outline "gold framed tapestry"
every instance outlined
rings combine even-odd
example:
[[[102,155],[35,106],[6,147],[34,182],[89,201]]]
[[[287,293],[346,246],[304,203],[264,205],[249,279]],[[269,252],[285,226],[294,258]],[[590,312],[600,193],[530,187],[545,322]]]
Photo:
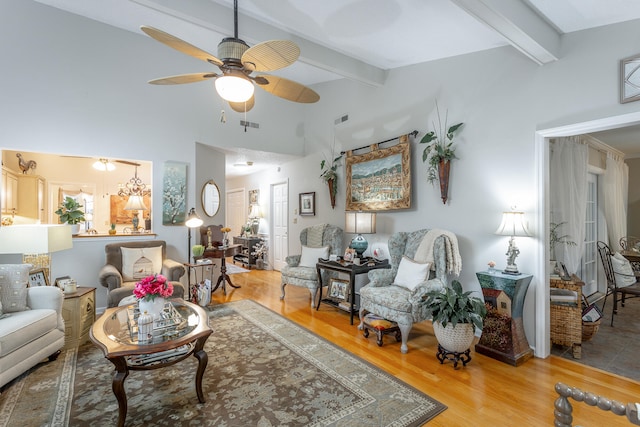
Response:
[[[399,138],[400,142],[393,146],[386,148],[379,148],[378,144],[371,145],[369,152],[357,156],[347,151],[346,164],[346,211],[357,210],[370,211],[404,209],[411,208],[411,165],[410,147],[408,135],[404,135]]]

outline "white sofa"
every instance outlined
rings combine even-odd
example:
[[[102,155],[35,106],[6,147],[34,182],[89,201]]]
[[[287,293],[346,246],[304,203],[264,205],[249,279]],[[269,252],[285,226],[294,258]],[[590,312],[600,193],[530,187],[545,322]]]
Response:
[[[30,264],[2,264],[0,268],[0,300],[3,306],[0,318],[0,388],[18,376],[47,358],[54,361],[64,346],[65,333],[64,322],[62,315],[63,293],[59,288],[52,286],[26,288]],[[26,310],[15,311],[6,303],[9,293],[15,297],[22,298],[26,297]],[[26,277],[24,288],[17,285],[16,277]],[[13,287],[6,283],[13,280]]]

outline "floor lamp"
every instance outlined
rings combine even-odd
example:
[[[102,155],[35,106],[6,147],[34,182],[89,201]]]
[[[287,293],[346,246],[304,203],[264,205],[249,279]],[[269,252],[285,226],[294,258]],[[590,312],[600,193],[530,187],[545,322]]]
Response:
[[[203,223],[203,220],[199,216],[195,210],[195,208],[191,208],[188,214],[185,224],[188,228],[188,255],[187,260],[189,261],[191,258],[191,252],[192,248],[191,243],[191,233],[192,235],[191,229],[200,227]]]
[[[24,263],[32,264],[34,268],[43,268],[51,285],[51,253],[72,248],[73,244],[72,242],[71,227],[67,225],[59,225],[45,224],[37,225],[16,225],[0,227],[0,254],[22,254]]]

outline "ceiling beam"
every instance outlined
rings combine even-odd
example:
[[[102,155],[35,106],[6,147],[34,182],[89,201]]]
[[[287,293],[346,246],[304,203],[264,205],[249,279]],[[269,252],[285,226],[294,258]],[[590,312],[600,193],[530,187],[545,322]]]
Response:
[[[555,29],[530,8],[520,0],[450,0],[455,4],[480,21],[499,33],[514,47],[538,64],[543,65],[558,60],[559,56],[560,36]]]
[[[356,81],[375,86],[381,86],[385,83],[387,71],[343,54],[277,28],[248,16],[239,14],[239,37],[251,45],[268,40],[281,39],[291,40],[298,44],[301,50],[299,61]],[[179,19],[219,33],[223,37],[233,36],[234,31],[234,21],[233,10],[209,0],[194,0],[177,2],[173,0],[130,0],[136,3]]]

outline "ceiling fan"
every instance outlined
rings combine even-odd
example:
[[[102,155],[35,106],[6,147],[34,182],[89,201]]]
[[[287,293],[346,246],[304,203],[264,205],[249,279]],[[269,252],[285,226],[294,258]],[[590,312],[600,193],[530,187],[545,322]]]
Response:
[[[142,26],[141,30],[154,39],[172,48],[218,67],[222,73],[208,72],[185,74],[150,80],[149,84],[164,85],[191,83],[215,78],[215,86],[219,95],[228,102],[231,108],[239,113],[248,111],[255,105],[254,92],[254,84],[266,91],[274,95],[290,101],[302,103],[316,103],[320,97],[315,91],[297,82],[280,77],[264,74],[252,76],[252,73],[277,70],[293,64],[299,57],[300,49],[294,42],[287,40],[273,40],[263,42],[251,47],[238,37],[238,15],[237,0],[234,0],[234,37],[224,38],[218,45],[218,57],[213,55],[161,30],[148,26]]]

